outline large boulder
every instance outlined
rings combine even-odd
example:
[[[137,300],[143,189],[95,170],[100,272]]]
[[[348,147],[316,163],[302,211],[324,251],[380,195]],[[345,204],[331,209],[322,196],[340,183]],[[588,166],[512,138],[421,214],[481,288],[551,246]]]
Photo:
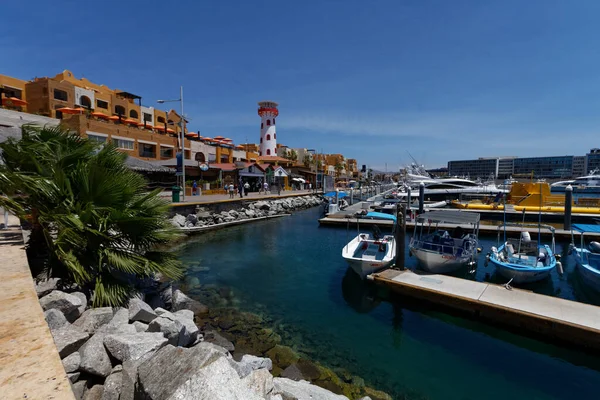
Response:
[[[81,380],[74,383],[73,382],[71,386],[75,399],[78,400],[82,400],[84,396],[84,394],[87,388],[87,381],[85,380]]]
[[[62,327],[68,324],[67,320],[62,312],[56,309],[50,309],[44,312],[45,319],[51,331],[52,330],[57,329]]]
[[[232,342],[228,340],[215,331],[206,331],[204,334],[204,342],[212,343],[225,349],[230,352],[232,352],[236,349]]]
[[[67,376],[69,380],[71,383],[72,384],[78,381],[80,377],[81,373],[79,372],[75,372],[71,373],[67,373]]]
[[[182,216],[184,215],[176,214],[171,220],[172,224],[176,227],[184,227],[186,223],[186,217]]]
[[[103,344],[104,340],[110,327],[102,327],[80,348],[79,352],[81,356],[80,370],[104,378],[106,377],[111,373],[112,365],[109,355]]]
[[[68,356],[63,359],[62,362],[65,372],[70,373],[76,372],[79,368],[81,359],[80,354],[79,352],[74,352]]]
[[[109,327],[113,327],[115,328],[119,326],[127,325],[129,322],[129,313],[128,309],[124,308],[115,308],[117,309],[113,309],[113,317],[109,323],[108,324]]]
[[[198,218],[196,214],[189,214],[185,220],[193,225],[197,224]]]
[[[167,346],[162,349],[153,357],[139,366],[139,386],[144,398],[152,400],[162,399],[169,400],[181,399],[200,400],[259,400],[264,398],[246,386],[231,366],[224,354],[210,345],[202,343],[190,349]]]
[[[140,321],[145,323],[149,323],[158,316],[157,315],[148,304],[141,300],[142,299],[134,298],[129,301],[129,321]]]
[[[55,290],[40,299],[40,303],[45,312],[50,309],[56,309],[62,312],[69,321],[73,321],[81,314],[79,309],[82,305],[82,301],[76,296],[57,290]]]
[[[88,333],[93,334],[99,327],[108,323],[113,319],[113,309],[110,307],[102,307],[100,308],[88,309],[72,324],[78,327]]]
[[[262,369],[272,370],[272,360],[268,358],[259,357],[248,354],[246,354],[241,357],[240,363],[244,363],[250,365],[253,370]]]
[[[259,201],[255,203],[254,202],[254,207],[261,210],[270,210],[271,206],[268,202],[264,201]]]
[[[108,376],[104,383],[104,390],[102,400],[119,400],[121,392],[122,386],[122,379],[123,375],[122,372],[112,373],[112,374]]]
[[[298,364],[293,364],[285,368],[281,374],[282,378],[287,378],[296,381],[300,381],[305,379],[297,365]]]
[[[139,321],[134,321],[132,325],[135,327],[137,333],[138,332],[143,332],[147,331],[148,327],[148,324],[145,324]]]
[[[161,332],[167,339],[169,344],[176,346],[181,346],[183,341],[185,341],[182,337],[184,334],[185,327],[172,313],[163,313],[162,315],[152,320],[148,326],[147,332]]]
[[[259,369],[253,371],[248,375],[242,379],[242,382],[250,389],[264,398],[267,398],[268,395],[273,392],[274,386],[273,377],[267,369]]]
[[[60,357],[64,358],[76,351],[85,343],[89,336],[87,333],[71,325],[66,325],[62,327],[51,331],[55,344],[59,352]]]
[[[193,315],[191,319],[187,314],[179,314],[183,311],[189,311],[187,310],[180,310],[174,314],[174,317],[184,326],[184,330],[181,332],[179,346],[187,346],[195,344],[201,336],[200,332],[198,328],[194,322]]]
[[[81,300],[82,305],[78,308],[79,312],[79,315],[83,314],[87,307],[87,302],[88,300],[85,294],[81,292],[73,292],[70,294],[76,297]]]
[[[83,398],[85,400],[102,400],[104,388],[103,385],[95,385],[88,389],[85,393],[85,394]]]
[[[130,360],[136,360],[148,353],[154,352],[167,344],[167,339],[159,332],[139,332],[128,334],[115,334],[107,335],[104,339],[104,344],[112,356],[122,362]]]
[[[274,394],[280,393],[284,399],[295,399],[302,400],[300,399],[323,400],[349,400],[346,396],[335,394],[327,390],[312,384],[306,381],[296,381],[285,378],[274,378]]]
[[[174,290],[172,296],[172,309],[174,312],[185,309],[193,311],[195,315],[204,315],[208,313],[208,307],[207,307],[199,302],[190,298],[179,290]]]
[[[38,298],[44,297],[52,291],[57,290],[61,282],[61,278],[50,278],[41,280],[35,284],[35,288]]]
[[[188,319],[193,321],[194,319],[194,312],[190,310],[186,309],[184,309],[176,311],[172,314],[179,318],[183,318]]]
[[[270,350],[266,354],[273,362],[273,363],[283,370],[292,364],[297,362],[300,358],[298,354],[294,352],[294,350],[289,347],[280,345],[276,345]]]

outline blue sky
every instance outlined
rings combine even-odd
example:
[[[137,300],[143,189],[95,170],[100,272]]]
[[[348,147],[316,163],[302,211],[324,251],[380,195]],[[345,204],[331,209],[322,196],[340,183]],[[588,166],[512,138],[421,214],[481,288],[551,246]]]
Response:
[[[100,2],[64,1],[13,1],[0,4],[6,22],[0,25],[0,73],[25,79],[55,74],[67,68],[77,76],[142,95],[144,105],[153,105],[155,98],[177,98],[180,84],[184,86],[186,114],[191,118],[190,128],[208,136],[223,135],[238,143],[259,141],[259,121],[256,102],[265,99],[279,101],[278,140],[283,144],[345,154],[375,168],[393,170],[410,162],[407,151],[428,167],[444,166],[448,160],[500,155],[532,156],[543,155],[584,154],[592,147],[600,147],[600,1],[429,0],[363,1],[346,0],[298,1],[170,1],[105,0]]]

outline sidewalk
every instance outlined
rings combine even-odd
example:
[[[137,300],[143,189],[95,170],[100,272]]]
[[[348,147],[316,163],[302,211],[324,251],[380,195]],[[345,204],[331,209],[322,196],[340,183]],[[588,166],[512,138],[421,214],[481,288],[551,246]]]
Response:
[[[276,191],[274,192],[261,193],[255,192],[251,192],[246,196],[241,199],[237,191],[233,199],[227,194],[218,194],[194,196],[186,196],[184,202],[174,203],[172,204],[204,204],[220,202],[247,200],[254,200],[269,199],[302,196],[310,195],[315,193],[314,190],[291,190],[286,191],[282,191],[279,196]],[[323,193],[320,189],[316,194],[321,194]]]

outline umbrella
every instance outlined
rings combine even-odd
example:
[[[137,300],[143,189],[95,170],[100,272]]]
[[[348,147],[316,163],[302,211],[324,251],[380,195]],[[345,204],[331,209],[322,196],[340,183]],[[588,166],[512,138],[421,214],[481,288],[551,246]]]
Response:
[[[346,193],[341,191],[339,192],[332,191],[324,194],[324,197],[335,197],[337,192],[338,198],[342,198],[347,196],[347,194]]]
[[[6,98],[2,98],[2,103],[3,105],[12,106],[24,106],[28,104],[27,102],[21,99],[14,97],[10,97]]]

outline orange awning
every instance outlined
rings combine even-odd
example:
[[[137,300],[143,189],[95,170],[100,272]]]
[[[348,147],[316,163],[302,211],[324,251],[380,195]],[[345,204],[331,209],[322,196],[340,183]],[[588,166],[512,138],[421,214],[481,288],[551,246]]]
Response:
[[[111,118],[109,116],[103,113],[99,112],[92,112],[91,115],[96,117],[98,118],[107,119]]]
[[[185,136],[188,137],[193,137],[198,138],[198,134],[194,132],[188,132],[190,133],[186,133]]]
[[[154,129],[156,129],[164,132],[165,131],[165,127],[163,126],[154,126]],[[172,133],[176,133],[175,132],[174,130],[170,128],[166,128],[166,132]]]
[[[125,123],[133,125],[138,125],[138,121],[132,120],[134,119],[123,119],[122,122]]]
[[[85,109],[81,108],[73,108],[67,107],[63,107],[55,110],[61,112],[64,114],[83,114],[84,111],[85,113]]]
[[[117,121],[121,119],[119,116],[115,115],[111,116],[108,119],[115,121]]]
[[[19,99],[15,97],[10,97],[8,98],[2,98],[2,104],[6,106],[24,106],[28,104],[25,100]]]
[[[221,136],[217,136],[213,138],[216,140],[222,140],[225,138]]]

